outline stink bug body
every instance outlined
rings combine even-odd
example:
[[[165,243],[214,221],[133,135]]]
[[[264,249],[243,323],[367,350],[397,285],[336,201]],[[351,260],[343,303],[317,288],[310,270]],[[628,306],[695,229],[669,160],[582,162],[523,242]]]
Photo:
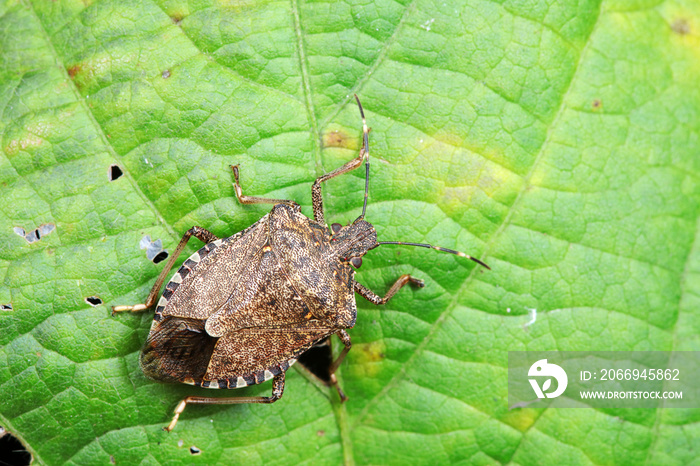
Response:
[[[180,382],[207,388],[239,388],[273,379],[272,396],[219,398],[189,396],[181,401],[167,430],[172,430],[187,404],[271,403],[282,397],[286,371],[302,353],[331,335],[337,335],[345,347],[329,368],[330,380],[338,389],[341,399],[345,398],[337,383],[334,373],[351,347],[351,340],[345,329],[353,328],[356,318],[355,292],[376,305],[385,304],[400,288],[409,283],[422,287],[423,281],[406,274],[401,276],[382,298],[354,280],[354,268],[361,266],[361,257],[369,250],[383,244],[401,244],[431,248],[468,258],[488,268],[483,262],[460,252],[426,244],[395,242],[378,242],[375,228],[365,220],[369,182],[369,165],[368,130],[361,104],[357,98],[363,122],[363,144],[358,157],[339,168],[318,178],[312,186],[313,220],[301,214],[299,205],[293,201],[244,196],[240,187],[238,166],[233,167],[235,194],[241,204],[274,203],[271,211],[250,227],[228,238],[220,239],[206,230],[196,226],[187,231],[161,273],[144,304],[112,307],[114,311],[140,311],[156,306],[154,319],[140,358],[141,369],[149,378],[164,382]],[[359,167],[364,160],[366,174],[365,193],[362,213],[352,224],[325,226],[320,183]],[[161,286],[180,253],[192,236],[204,242],[204,246],[188,258],[167,284],[158,302]]]

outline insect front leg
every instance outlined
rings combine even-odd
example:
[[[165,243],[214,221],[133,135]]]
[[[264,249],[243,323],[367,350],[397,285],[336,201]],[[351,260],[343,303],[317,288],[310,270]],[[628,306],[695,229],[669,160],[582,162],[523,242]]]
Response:
[[[233,165],[231,168],[233,172],[235,182],[234,183],[234,188],[237,199],[242,204],[258,204],[262,203],[267,204],[285,204],[294,207],[297,211],[300,210],[300,206],[296,202],[289,200],[266,198],[242,195],[242,189],[239,182],[239,169],[238,165]]]
[[[321,187],[321,183],[330,179],[358,168],[363,162],[365,155],[365,151],[363,146],[358,157],[338,168],[328,173],[317,178],[312,186],[312,200],[314,216],[314,220],[322,225],[325,223],[323,208],[323,201]]]
[[[285,381],[285,372],[282,372],[273,378],[273,386],[272,395],[268,397],[259,396],[253,397],[229,397],[225,398],[188,396],[179,403],[174,412],[174,416],[170,424],[163,429],[169,432],[172,431],[176,424],[180,415],[188,404],[233,404],[256,403],[273,403],[282,397],[284,391]]]
[[[356,292],[369,301],[377,305],[384,305],[392,297],[404,286],[408,283],[410,283],[421,288],[425,286],[424,281],[413,277],[408,274],[404,274],[395,282],[383,298],[376,294],[372,291],[356,281],[353,284],[355,292]]]
[[[323,202],[321,188],[321,183],[338,176],[353,170],[359,167],[365,159],[369,157],[368,136],[369,130],[366,124],[363,110],[359,100],[355,95],[361,113],[363,124],[363,145],[357,158],[330,172],[317,178],[312,186],[312,200],[314,216],[315,221],[323,225],[325,224],[323,208]],[[365,207],[367,202],[368,190],[369,165],[367,163],[367,178],[365,190]]]
[[[113,313],[127,311],[136,312],[145,310],[151,308],[155,303],[160,293],[160,289],[168,275],[176,260],[192,236],[196,237],[206,244],[219,239],[219,238],[207,230],[198,226],[192,226],[183,236],[174,252],[159,275],[144,304],[112,306]]]

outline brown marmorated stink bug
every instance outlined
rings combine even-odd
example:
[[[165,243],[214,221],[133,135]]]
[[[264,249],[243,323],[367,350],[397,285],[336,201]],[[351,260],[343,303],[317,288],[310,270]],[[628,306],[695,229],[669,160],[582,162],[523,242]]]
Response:
[[[363,144],[358,156],[341,167],[316,179],[312,186],[313,221],[301,214],[300,205],[293,201],[244,196],[240,187],[238,166],[233,166],[235,195],[241,204],[274,203],[271,211],[245,230],[223,239],[196,225],[186,232],[150,292],[145,304],[113,307],[113,311],[142,311],[157,305],[149,335],[140,355],[140,366],[147,377],[162,382],[180,382],[205,388],[239,388],[273,379],[272,396],[216,398],[188,396],[177,405],[172,421],[165,429],[171,432],[187,404],[273,403],[283,395],[285,372],[303,352],[333,334],[338,336],[345,347],[329,368],[332,384],[337,385],[334,373],[352,346],[347,330],[355,325],[356,317],[355,292],[376,305],[383,305],[407,282],[422,288],[424,282],[407,274],[401,276],[382,298],[355,280],[353,268],[360,268],[362,256],[369,250],[384,244],[410,245],[430,248],[468,258],[487,268],[483,262],[460,252],[431,245],[393,241],[378,242],[374,226],[365,220],[369,185],[369,163],[368,130],[360,100],[356,97],[363,123]],[[366,175],[362,214],[350,225],[333,224],[329,229],[324,220],[321,183],[359,167],[364,160]],[[193,235],[206,244],[187,259],[167,284],[160,300],[156,303],[161,287],[178,256]]]

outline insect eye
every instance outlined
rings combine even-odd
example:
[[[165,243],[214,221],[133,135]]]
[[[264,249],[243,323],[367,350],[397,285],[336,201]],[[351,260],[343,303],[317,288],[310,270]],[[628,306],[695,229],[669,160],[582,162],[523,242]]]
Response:
[[[359,269],[361,267],[362,263],[362,258],[358,257],[355,257],[350,259],[350,263],[355,269]]]
[[[331,225],[331,229],[334,235],[336,233],[342,228],[342,225],[338,223],[334,223]]]

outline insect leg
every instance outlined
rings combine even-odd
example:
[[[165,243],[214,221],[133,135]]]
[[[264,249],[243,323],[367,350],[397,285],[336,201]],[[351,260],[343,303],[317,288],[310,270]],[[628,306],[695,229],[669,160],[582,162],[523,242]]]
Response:
[[[330,382],[337,390],[341,400],[341,402],[345,402],[349,398],[344,393],[338,383],[335,373],[349,351],[352,345],[351,340],[348,334],[345,330],[339,330],[336,334],[345,346],[339,355],[329,368],[330,378]]]
[[[321,183],[335,177],[353,170],[357,168],[361,165],[364,158],[364,149],[362,149],[359,156],[340,167],[328,173],[317,178],[312,186],[312,200],[314,216],[315,221],[323,225],[325,222],[323,208],[323,201],[321,189]]]
[[[147,298],[146,302],[143,304],[112,306],[112,313],[126,311],[136,312],[145,310],[152,307],[155,303],[160,293],[160,289],[168,275],[176,260],[192,236],[196,237],[205,243],[209,243],[219,238],[207,230],[198,226],[192,226],[183,236],[174,252],[158,277]]]
[[[272,204],[285,204],[293,207],[297,210],[300,210],[300,206],[295,202],[290,200],[274,199],[242,195],[242,189],[239,182],[239,169],[238,165],[233,165],[231,168],[233,172],[235,182],[234,183],[234,188],[237,199],[242,204],[257,204],[261,203]]]
[[[421,287],[425,286],[424,281],[413,277],[408,274],[404,274],[395,282],[383,298],[376,294],[372,291],[356,281],[353,284],[355,292],[356,292],[369,301],[377,305],[383,305],[401,289],[405,285],[408,283]]]
[[[169,432],[172,431],[176,424],[180,415],[188,404],[233,404],[256,403],[273,403],[282,397],[285,384],[285,372],[282,372],[273,378],[273,386],[272,395],[268,397],[259,396],[253,397],[229,397],[225,398],[188,396],[179,403],[174,412],[174,416],[170,424],[163,429]]]
[[[297,367],[303,368],[308,374],[321,381],[325,385],[335,387],[339,395],[342,402],[346,401],[347,397],[342,390],[335,375],[330,372],[333,361],[332,349],[329,336],[317,342],[308,350],[297,357]]]
[[[323,225],[325,222],[323,208],[323,202],[321,188],[321,183],[335,177],[353,170],[359,167],[365,159],[367,159],[366,170],[366,177],[365,196],[362,216],[364,216],[367,201],[369,182],[369,155],[368,138],[369,130],[366,124],[363,110],[358,98],[356,97],[363,121],[363,145],[357,158],[353,159],[342,166],[328,173],[317,178],[312,186],[312,198],[314,217],[315,221]]]

